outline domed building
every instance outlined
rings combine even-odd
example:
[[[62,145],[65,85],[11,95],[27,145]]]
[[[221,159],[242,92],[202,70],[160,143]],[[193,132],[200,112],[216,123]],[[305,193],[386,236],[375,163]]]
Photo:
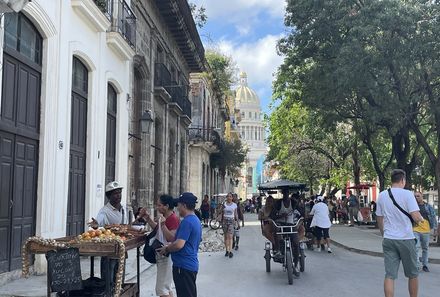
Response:
[[[253,194],[257,193],[257,185],[263,182],[263,165],[267,152],[267,147],[265,141],[265,132],[263,124],[263,115],[261,111],[261,105],[257,93],[249,87],[247,81],[247,74],[243,71],[240,75],[240,84],[236,91],[236,105],[241,113],[241,121],[238,128],[240,132],[242,142],[247,146],[249,150],[245,167],[243,168],[241,184],[239,190],[239,194],[241,198],[251,198]]]

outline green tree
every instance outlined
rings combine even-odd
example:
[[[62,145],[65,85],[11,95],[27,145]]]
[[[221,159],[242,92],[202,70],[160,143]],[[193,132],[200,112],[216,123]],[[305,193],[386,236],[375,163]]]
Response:
[[[419,148],[412,133],[420,123],[417,119],[421,106],[419,102],[424,93],[421,80],[421,65],[415,62],[422,47],[426,50],[427,44],[421,41],[418,23],[426,18],[426,12],[434,6],[438,6],[437,2],[392,0],[374,1],[351,1],[347,0],[331,1],[316,0],[316,1],[299,0],[288,2],[285,24],[293,29],[290,34],[279,42],[279,50],[286,58],[279,71],[275,88],[287,96],[292,96],[306,106],[323,114],[337,122],[352,122],[356,137],[364,143],[372,157],[382,188],[384,187],[384,176],[390,166],[390,156],[394,157],[396,166],[406,170],[410,182],[411,174],[418,162]],[[378,136],[385,141],[383,147],[379,148],[373,145]],[[391,152],[386,144],[391,143]],[[410,127],[410,123],[414,123],[415,127]]]

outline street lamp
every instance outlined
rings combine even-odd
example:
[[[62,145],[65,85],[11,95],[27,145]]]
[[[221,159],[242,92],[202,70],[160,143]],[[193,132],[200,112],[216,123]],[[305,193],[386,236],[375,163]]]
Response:
[[[141,134],[149,134],[151,125],[154,121],[152,114],[150,110],[145,110],[139,120]],[[134,138],[140,141],[142,141],[141,135],[136,135],[132,133],[128,133],[129,137],[129,139]]]
[[[153,116],[152,118],[151,110],[145,110],[142,115],[139,121],[140,121],[141,133],[144,134],[149,134],[151,125],[154,121]]]

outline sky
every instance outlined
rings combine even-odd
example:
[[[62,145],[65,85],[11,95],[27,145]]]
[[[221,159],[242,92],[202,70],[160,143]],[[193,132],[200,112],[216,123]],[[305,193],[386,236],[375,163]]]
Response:
[[[194,4],[205,7],[208,18],[207,24],[199,30],[205,49],[215,49],[227,55],[232,57],[240,71],[245,71],[248,76],[248,84],[259,95],[264,113],[269,111],[268,106],[271,101],[273,76],[283,59],[276,53],[276,44],[285,31],[283,21],[285,6],[285,0],[189,0]]]

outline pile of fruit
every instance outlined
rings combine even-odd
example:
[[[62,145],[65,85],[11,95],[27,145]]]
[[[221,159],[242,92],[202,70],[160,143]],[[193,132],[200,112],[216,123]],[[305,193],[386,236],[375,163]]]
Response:
[[[115,239],[115,238],[119,239],[126,240],[126,237],[117,235],[110,230],[108,229],[101,228],[94,230],[92,229],[85,232],[76,238],[80,241],[88,241],[102,239],[100,240],[111,239]]]

